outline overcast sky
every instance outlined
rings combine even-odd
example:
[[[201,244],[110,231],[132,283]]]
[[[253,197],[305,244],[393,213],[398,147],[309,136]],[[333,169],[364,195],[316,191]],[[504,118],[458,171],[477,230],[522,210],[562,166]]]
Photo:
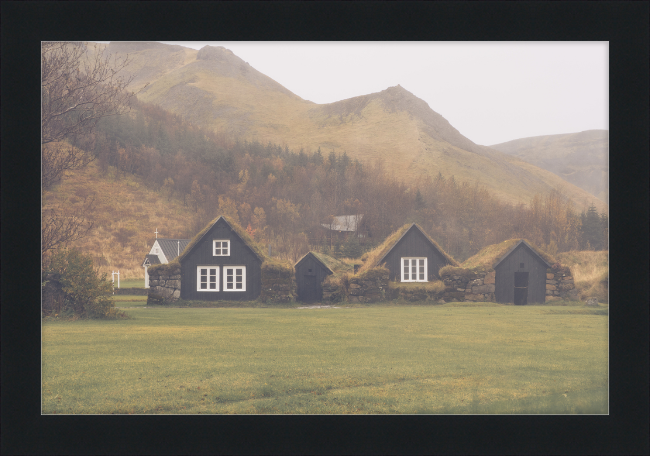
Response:
[[[444,117],[462,134],[477,144],[490,145],[525,137],[576,132],[593,129],[608,129],[608,46],[607,42],[378,42],[165,42],[198,49],[208,44],[227,48],[252,66],[304,99],[323,104],[380,91],[398,84],[428,103],[429,107]]]

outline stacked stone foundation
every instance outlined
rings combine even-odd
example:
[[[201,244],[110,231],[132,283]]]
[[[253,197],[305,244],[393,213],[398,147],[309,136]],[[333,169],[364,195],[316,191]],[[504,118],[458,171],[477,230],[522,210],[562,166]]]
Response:
[[[347,287],[347,298],[348,302],[357,303],[370,303],[382,301],[390,298],[389,285],[389,271],[385,268],[377,268],[369,271],[364,274],[350,278]]]
[[[148,293],[147,305],[152,304],[162,304],[166,302],[174,302],[180,300],[181,288],[181,283],[180,266],[172,265],[163,265],[166,267],[153,268],[149,267],[149,283],[150,287]]]
[[[575,287],[573,276],[569,268],[560,266],[549,269],[547,269],[546,292],[545,301],[563,300],[578,301],[578,291]]]

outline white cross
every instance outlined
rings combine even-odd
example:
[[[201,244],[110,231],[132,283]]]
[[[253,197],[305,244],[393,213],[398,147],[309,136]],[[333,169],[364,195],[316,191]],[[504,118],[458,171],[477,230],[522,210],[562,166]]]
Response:
[[[156,236],[156,240],[157,238],[157,233],[158,235],[157,229],[157,227],[155,232]]]

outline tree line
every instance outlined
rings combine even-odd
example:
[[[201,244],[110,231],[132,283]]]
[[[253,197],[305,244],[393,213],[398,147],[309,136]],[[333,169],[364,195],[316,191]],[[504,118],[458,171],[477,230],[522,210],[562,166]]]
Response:
[[[404,223],[417,222],[449,253],[462,261],[487,245],[518,237],[526,238],[552,253],[580,249],[606,249],[608,219],[593,207],[580,214],[559,188],[533,198],[528,205],[503,203],[477,183],[460,182],[453,176],[424,176],[408,181],[393,179],[380,162],[364,163],[349,158],[345,152],[292,150],[285,145],[227,138],[225,135],[199,128],[156,106],[132,98],[130,114],[104,118],[99,122],[95,133],[93,150],[102,173],[108,174],[110,169],[115,180],[128,173],[137,174],[169,199],[178,198],[195,212],[194,218],[188,223],[186,236],[191,237],[218,213],[228,215],[246,228],[259,242],[272,243],[282,252],[297,255],[311,246],[326,244],[326,233],[319,227],[337,215],[363,215],[367,246],[380,241]]]

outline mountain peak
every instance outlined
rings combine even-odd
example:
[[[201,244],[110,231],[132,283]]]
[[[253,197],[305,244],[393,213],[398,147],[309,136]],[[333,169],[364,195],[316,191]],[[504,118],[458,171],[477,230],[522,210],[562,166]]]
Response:
[[[234,57],[239,60],[241,60],[230,50],[222,46],[213,46],[207,45],[201,48],[197,54],[197,60],[223,60],[228,57]]]

